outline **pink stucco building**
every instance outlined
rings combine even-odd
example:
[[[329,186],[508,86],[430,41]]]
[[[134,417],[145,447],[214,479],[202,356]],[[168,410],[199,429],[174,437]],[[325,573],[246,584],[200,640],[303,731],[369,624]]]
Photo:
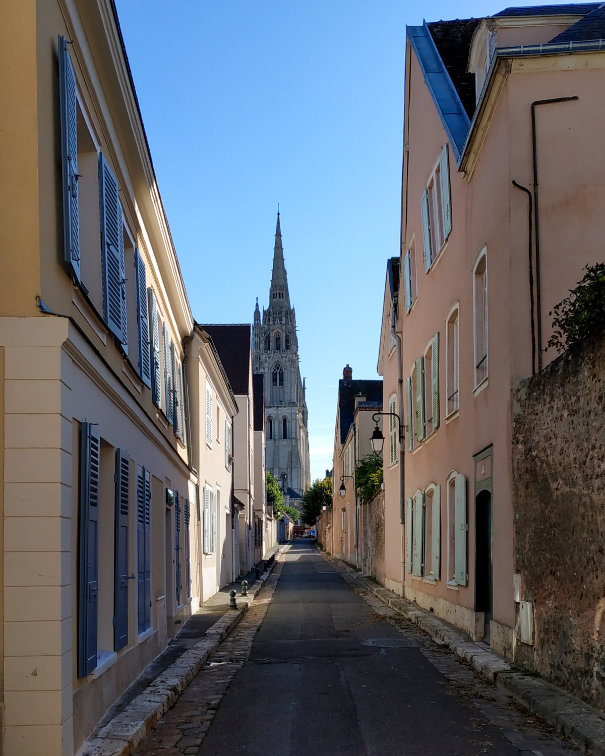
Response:
[[[389,335],[385,319],[391,317],[386,297],[380,356],[386,386],[396,401],[401,380],[405,436],[403,490],[404,525],[403,554],[397,548],[401,477],[385,459],[386,517],[394,522],[386,570],[390,587],[491,644],[494,650],[512,657],[520,640],[531,643],[531,602],[526,601],[514,554],[511,451],[512,387],[521,379],[538,372],[558,355],[547,345],[551,331],[550,311],[582,277],[582,267],[603,260],[603,221],[605,206],[605,155],[601,147],[605,109],[604,64],[605,11],[596,3],[509,9],[486,19],[444,21],[407,28],[401,240],[401,272],[396,331],[401,340],[401,365],[397,366],[397,341]]]

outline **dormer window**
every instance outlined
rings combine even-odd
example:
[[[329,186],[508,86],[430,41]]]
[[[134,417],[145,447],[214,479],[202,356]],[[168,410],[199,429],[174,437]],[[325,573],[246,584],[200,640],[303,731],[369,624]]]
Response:
[[[475,74],[475,97],[477,103],[482,93],[496,47],[496,33],[488,24],[493,25],[493,21],[486,19],[479,24],[474,33],[469,59],[468,71]]]

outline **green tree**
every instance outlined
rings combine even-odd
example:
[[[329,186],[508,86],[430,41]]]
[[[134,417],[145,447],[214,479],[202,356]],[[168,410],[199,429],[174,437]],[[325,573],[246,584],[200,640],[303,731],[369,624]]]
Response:
[[[548,343],[548,347],[553,347],[562,352],[576,342],[605,330],[605,263],[600,263],[583,268],[586,272],[576,287],[570,291],[570,295],[555,306],[549,314],[553,316],[553,334]]]
[[[355,472],[355,479],[357,492],[359,497],[363,503],[369,503],[380,489],[383,481],[383,461],[382,456],[378,456],[371,454],[366,456],[358,462]]]
[[[273,507],[273,512],[275,517],[279,517],[283,509],[283,493],[280,488],[277,481],[270,471],[266,471],[266,490],[267,504]]]
[[[328,506],[332,504],[332,478],[324,478],[323,480],[317,479],[307,489],[303,495],[302,500],[302,513],[304,522],[308,525],[313,525],[321,512],[323,506]]]

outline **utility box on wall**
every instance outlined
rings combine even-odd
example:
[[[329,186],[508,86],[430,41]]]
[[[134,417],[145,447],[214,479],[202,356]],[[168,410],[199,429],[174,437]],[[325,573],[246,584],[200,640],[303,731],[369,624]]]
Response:
[[[532,646],[534,642],[534,611],[533,602],[527,601],[519,601],[518,627],[519,637],[522,642]]]

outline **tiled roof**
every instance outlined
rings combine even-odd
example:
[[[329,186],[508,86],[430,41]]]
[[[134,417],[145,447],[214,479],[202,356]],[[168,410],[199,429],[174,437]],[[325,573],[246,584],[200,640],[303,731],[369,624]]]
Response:
[[[340,418],[340,444],[344,443],[350,427],[354,419],[355,401],[355,396],[362,393],[366,398],[366,402],[377,407],[382,407],[382,380],[349,380],[341,379],[339,382],[338,405]]]
[[[494,17],[501,17],[505,16],[512,17],[562,15],[586,15],[599,7],[600,3],[587,3],[583,4],[545,5],[522,7],[510,7],[503,10],[494,15]]]
[[[221,324],[205,324],[201,327],[210,335],[216,348],[226,372],[234,394],[239,395],[247,394],[250,388],[248,384],[251,347],[251,328],[250,324],[225,325]]]
[[[551,43],[561,43],[585,41],[597,40],[605,38],[605,5],[601,5],[578,21],[566,30],[551,40]]]

